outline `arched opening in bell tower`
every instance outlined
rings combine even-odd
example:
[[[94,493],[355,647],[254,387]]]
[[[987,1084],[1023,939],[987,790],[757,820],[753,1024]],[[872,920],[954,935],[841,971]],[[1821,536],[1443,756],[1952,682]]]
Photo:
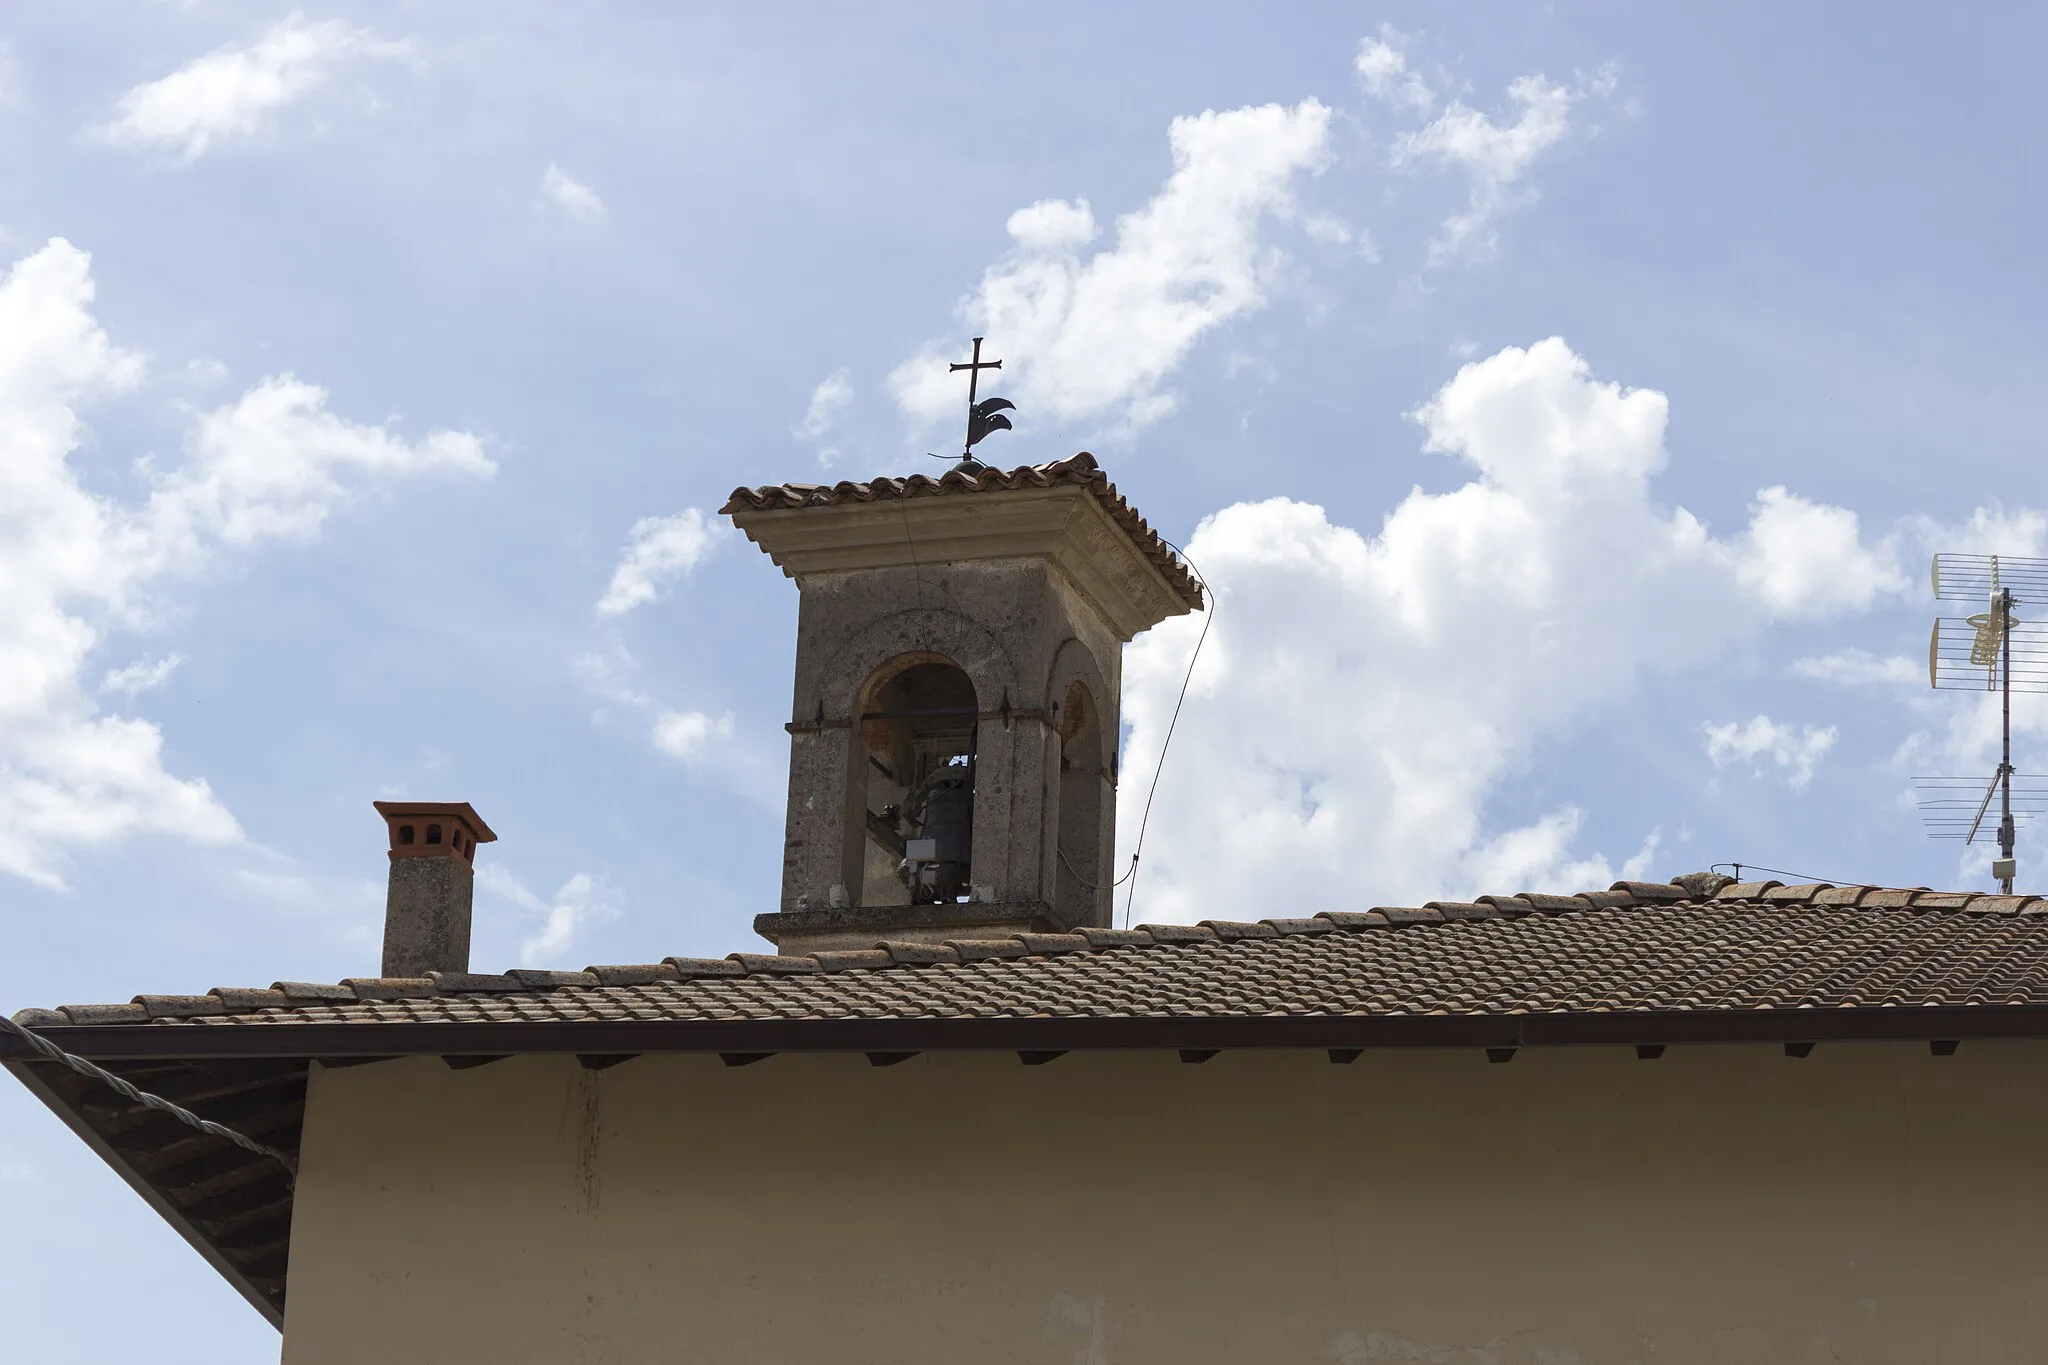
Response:
[[[864,691],[855,756],[864,773],[853,789],[864,794],[860,906],[954,903],[970,897],[978,704],[974,686],[965,671],[943,656],[920,654],[896,659],[879,670]]]
[[[1059,705],[1060,748],[1056,838],[1059,846],[1055,869],[1055,906],[1064,921],[1076,925],[1108,925],[1110,920],[1103,824],[1109,777],[1104,764],[1102,719],[1094,699],[1081,681],[1072,681]]]

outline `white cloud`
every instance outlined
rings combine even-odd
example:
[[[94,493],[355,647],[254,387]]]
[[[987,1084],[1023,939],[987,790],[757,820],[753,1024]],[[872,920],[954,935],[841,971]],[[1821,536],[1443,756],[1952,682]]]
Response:
[[[615,918],[619,911],[604,898],[604,891],[589,874],[577,874],[556,891],[540,929],[521,944],[522,965],[532,967],[563,960],[563,955],[582,932],[594,924]]]
[[[1499,246],[1494,223],[1500,214],[1534,193],[1520,188],[1532,166],[1571,132],[1573,106],[1588,96],[1610,94],[1617,82],[1610,70],[1581,85],[1560,85],[1539,74],[1519,76],[1506,87],[1508,110],[1492,116],[1453,98],[1429,124],[1399,136],[1393,147],[1394,165],[1434,164],[1464,173],[1469,195],[1465,206],[1447,217],[1429,246],[1431,265],[1490,257]],[[1426,114],[1434,105],[1434,94],[1406,65],[1399,34],[1384,26],[1380,37],[1362,43],[1356,66],[1368,93],[1395,106]]]
[[[838,415],[853,398],[854,390],[848,370],[841,369],[820,382],[812,394],[803,420],[793,428],[793,433],[802,439],[815,440],[825,435]]]
[[[1914,731],[1899,745],[1894,765],[1915,776],[1950,776],[1980,773],[1987,777],[1999,760],[2002,726],[2000,697],[1996,692],[1948,692],[1921,698],[1915,708],[1923,717],[1939,719],[1936,727]],[[2034,694],[2015,694],[2011,720],[2016,766],[2027,776],[2041,771],[2042,740],[2048,740],[2048,708],[2037,704]]]
[[[1796,676],[1848,686],[1914,684],[1925,687],[1928,680],[1926,662],[1902,656],[1878,656],[1861,649],[1849,648],[1824,655],[1799,658],[1791,666],[1791,672]]]
[[[541,922],[520,944],[521,967],[562,967],[565,955],[581,934],[590,927],[616,918],[619,912],[610,900],[610,893],[601,880],[586,872],[573,875],[548,899],[534,894],[513,874],[498,864],[486,863],[478,868],[477,881],[484,889],[508,901]]]
[[[675,758],[693,762],[702,758],[712,738],[729,738],[733,732],[734,718],[730,712],[715,718],[701,711],[663,710],[656,718],[651,734],[653,742],[657,748]]]
[[[1354,228],[1342,219],[1330,214],[1317,213],[1306,216],[1302,222],[1303,232],[1312,240],[1335,246],[1349,246],[1357,242],[1361,255],[1377,261],[1377,252],[1369,233]]]
[[[137,661],[106,673],[97,689],[101,694],[118,693],[133,698],[163,685],[184,662],[182,655],[174,653],[154,662]]]
[[[409,52],[407,44],[381,41],[367,30],[353,29],[337,20],[311,22],[294,12],[246,48],[224,47],[195,59],[166,77],[131,88],[116,104],[116,118],[101,131],[116,144],[174,149],[185,162],[198,158],[220,141],[259,135],[278,111],[327,82],[344,60],[358,57],[397,58]]]
[[[1652,829],[1637,852],[1616,869],[1603,855],[1575,856],[1572,847],[1583,825],[1584,811],[1569,805],[1546,814],[1530,824],[1502,833],[1473,850],[1462,872],[1472,886],[1489,888],[1546,886],[1580,888],[1608,886],[1616,879],[1644,879],[1652,876],[1652,864],[1661,844],[1661,832]]]
[[[2030,509],[2008,509],[1999,505],[1978,508],[1960,524],[1946,525],[1925,517],[1914,519],[1909,525],[1912,539],[1925,557],[1940,552],[1955,552],[2040,557],[2048,553],[2048,513]],[[1928,559],[1923,557],[1919,565],[1924,575],[1930,567]]]
[[[1426,114],[1434,106],[1435,96],[1420,76],[1408,68],[1405,57],[1405,37],[1389,25],[1383,24],[1379,36],[1363,40],[1355,60],[1356,69],[1367,92],[1376,98]]]
[[[638,664],[629,651],[615,642],[607,653],[587,653],[575,661],[578,674],[603,704],[592,715],[592,724],[608,727],[616,724],[647,740],[656,751],[682,762],[693,779],[709,779],[769,810],[780,810],[786,798],[787,751],[753,731],[737,731],[733,712],[714,712],[671,704],[637,683]]]
[[[811,395],[803,419],[792,427],[792,434],[801,440],[818,443],[820,463],[828,468],[836,458],[839,450],[823,442],[838,417],[851,402],[855,394],[848,369],[840,369],[820,382]]]
[[[169,471],[143,467],[152,489],[141,505],[126,505],[87,489],[71,459],[84,437],[83,405],[133,386],[143,370],[140,358],[113,345],[90,311],[94,290],[87,254],[59,239],[14,264],[0,281],[0,538],[0,581],[8,584],[8,609],[0,614],[0,871],[56,887],[68,853],[146,831],[212,844],[238,840],[240,828],[203,779],[174,777],[162,765],[162,733],[148,721],[102,713],[85,680],[89,663],[108,631],[148,625],[154,594],[225,547],[245,547],[266,538],[308,537],[349,490],[344,475],[397,476],[436,469],[486,475],[492,468],[474,437],[442,432],[409,444],[380,427],[355,425],[326,411],[324,391],[287,376],[267,379],[232,404],[194,417],[183,460]],[[106,674],[105,692],[138,691],[165,662]]]
[[[1452,456],[1472,472],[1466,483],[1443,493],[1412,491],[1372,534],[1333,523],[1322,508],[1285,498],[1228,507],[1204,519],[1187,546],[1220,599],[1153,811],[1136,904],[1140,920],[1259,915],[1285,904],[1393,904],[1492,890],[1579,888],[1613,879],[1610,861],[1574,849],[1582,816],[1571,804],[1498,828],[1488,804],[1542,741],[1625,697],[1643,672],[1701,666],[1786,614],[1854,610],[1859,598],[1781,593],[1781,549],[1751,526],[1721,538],[1684,509],[1659,506],[1651,482],[1666,461],[1664,395],[1597,380],[1558,338],[1468,363],[1418,412],[1427,449]],[[1187,616],[1143,634],[1125,653],[1124,717],[1130,724],[1118,834],[1127,854],[1200,620]],[[1873,553],[1827,521],[1829,550],[1852,571]],[[1646,867],[1647,851],[1622,867]]]
[[[572,217],[585,222],[594,222],[602,219],[607,212],[605,203],[592,188],[572,178],[551,162],[542,177],[541,187],[544,194]]]
[[[501,863],[485,859],[475,867],[475,882],[478,887],[512,903],[521,909],[537,913],[545,911],[548,903],[530,890],[525,883]]]
[[[435,430],[417,442],[407,442],[383,426],[356,424],[328,411],[325,389],[286,374],[265,378],[234,403],[196,417],[183,467],[160,480],[149,504],[148,546],[168,560],[192,557],[213,540],[240,547],[266,538],[311,536],[345,495],[344,476],[361,473],[389,475],[440,471],[487,476],[496,471],[475,435]]]
[[[1007,223],[1013,246],[961,304],[960,317],[1005,363],[1002,393],[1018,402],[1020,417],[1045,423],[1099,421],[1136,428],[1166,413],[1175,401],[1163,383],[1204,335],[1263,306],[1279,254],[1260,234],[1267,219],[1291,214],[1297,178],[1319,171],[1328,159],[1330,110],[1312,99],[1290,108],[1272,104],[1178,118],[1170,126],[1173,173],[1147,205],[1117,220],[1114,246],[1087,253],[1098,231],[1088,202],[1048,200],[1020,209]],[[898,402],[919,423],[930,424],[955,418],[963,400],[962,384],[945,367],[958,356],[935,342],[896,368],[888,383]]]
[[[1792,789],[1803,790],[1810,782],[1818,764],[1837,741],[1837,728],[1797,727],[1778,723],[1760,714],[1747,721],[1703,725],[1706,754],[1717,769],[1740,763],[1749,765],[1754,773],[1762,774],[1767,765],[1776,767]]]
[[[1083,198],[1075,202],[1056,200],[1040,201],[1014,212],[1005,223],[1006,231],[1021,248],[1039,251],[1061,251],[1078,249],[1093,241],[1100,232],[1087,199]]]
[[[184,379],[195,387],[210,387],[227,382],[230,373],[223,362],[212,357],[200,357],[188,361],[184,368]]]
[[[1508,97],[1520,110],[1513,123],[1497,124],[1485,114],[1454,100],[1434,122],[1402,139],[1397,149],[1397,162],[1433,160],[1465,170],[1471,189],[1466,207],[1447,218],[1430,246],[1431,263],[1490,255],[1497,249],[1497,236],[1492,228],[1493,219],[1510,204],[1514,189],[1541,154],[1563,139],[1569,128],[1569,111],[1577,93],[1537,76],[1524,76],[1509,84]]]
[[[693,507],[673,516],[640,518],[632,525],[627,546],[596,608],[601,615],[620,615],[638,606],[660,600],[668,583],[700,563],[731,531],[722,522]]]
[[[1816,504],[1776,486],[1762,490],[1751,507],[1752,517],[1746,536],[1746,551],[1737,575],[1782,616],[1817,617],[1848,609],[1867,609],[1879,596],[1904,592],[1907,584],[1896,563],[1893,543],[1888,540],[1867,551],[1862,547],[1857,515],[1843,508]]]

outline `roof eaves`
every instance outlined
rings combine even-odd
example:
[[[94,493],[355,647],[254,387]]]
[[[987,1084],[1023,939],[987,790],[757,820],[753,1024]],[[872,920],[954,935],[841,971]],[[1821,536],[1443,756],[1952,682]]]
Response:
[[[1408,1009],[1368,1014],[1301,1012],[1235,1015],[1191,1011],[1171,1016],[1017,1013],[971,1017],[941,1015],[578,1020],[523,1019],[485,1022],[306,1023],[284,1027],[137,1029],[123,1026],[49,1027],[42,1034],[68,1051],[103,1061],[202,1061],[225,1058],[296,1060],[497,1054],[599,1054],[1065,1050],[1133,1051],[1207,1047],[1235,1050],[1505,1046],[1621,1045],[1647,1043],[1751,1043],[2013,1038],[2048,1039],[2048,1003],[1986,1003],[1969,1005],[1630,1009],[1583,1007],[1507,1012]],[[0,1061],[26,1061],[25,1044],[0,1036]]]
[[[1058,461],[1006,470],[988,468],[972,471],[955,468],[936,478],[921,474],[822,485],[799,483],[735,488],[720,510],[726,516],[770,510],[791,510],[896,499],[954,495],[993,495],[1020,489],[1068,485],[1086,488],[1137,549],[1162,574],[1173,591],[1190,607],[1199,611],[1204,606],[1204,591],[1185,563],[1115,487],[1090,453],[1084,451]]]

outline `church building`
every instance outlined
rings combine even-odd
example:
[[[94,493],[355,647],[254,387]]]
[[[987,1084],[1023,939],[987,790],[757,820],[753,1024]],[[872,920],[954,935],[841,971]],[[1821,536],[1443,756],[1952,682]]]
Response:
[[[1212,906],[1202,923],[1116,927],[1112,915],[1121,646],[1166,617],[1205,609],[1204,587],[1085,454],[1037,467],[737,490],[723,510],[797,585],[799,608],[781,897],[731,955],[552,970],[471,970],[472,869],[497,835],[465,802],[380,802],[391,885],[379,974],[20,1011],[0,1060],[281,1332],[283,1365],[558,1362],[616,1365],[1273,1365],[2032,1361],[2048,1338],[2048,1168],[2032,1154],[2048,1116],[2048,899],[1684,875],[1562,894],[1508,889],[1470,901],[1373,905],[1371,866],[1358,867],[1356,903]]]

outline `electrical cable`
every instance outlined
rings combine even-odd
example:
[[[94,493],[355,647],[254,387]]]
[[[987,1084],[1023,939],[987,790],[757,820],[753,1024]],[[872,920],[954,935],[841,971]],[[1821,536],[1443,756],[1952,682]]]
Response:
[[[1126,900],[1124,927],[1129,929],[1135,900],[1137,870],[1149,823],[1149,818],[1165,761],[1187,694],[1194,670],[1218,609],[1217,596],[1198,567],[1184,549],[1161,537],[1161,541],[1184,561],[1202,588],[1207,603],[1203,624],[1190,658],[1154,771],[1132,856],[1131,869],[1125,876],[1131,883]]]
[[[1057,855],[1066,869],[1085,890],[1096,891],[1107,889],[1113,889],[1128,880],[1136,870],[1136,860],[1135,855],[1131,866],[1123,876],[1106,885],[1092,883],[1080,874],[1068,858],[1064,850],[1056,848]]]
[[[1857,882],[1847,882],[1753,864],[1736,862],[1713,863],[1708,870],[1715,871],[1725,867],[1733,869],[1737,882],[1741,881],[1741,870],[1746,867],[1753,870],[1791,878],[1807,883],[1848,886],[1868,884]]]
[[[167,1099],[142,1090],[85,1059],[67,1052],[31,1030],[4,1016],[0,1016],[0,1030],[18,1037],[38,1054],[92,1080],[100,1082],[131,1101],[165,1114],[194,1129],[225,1140],[249,1152],[276,1160],[295,1181],[298,1169],[297,1161],[288,1154],[219,1124],[203,1118]]]

